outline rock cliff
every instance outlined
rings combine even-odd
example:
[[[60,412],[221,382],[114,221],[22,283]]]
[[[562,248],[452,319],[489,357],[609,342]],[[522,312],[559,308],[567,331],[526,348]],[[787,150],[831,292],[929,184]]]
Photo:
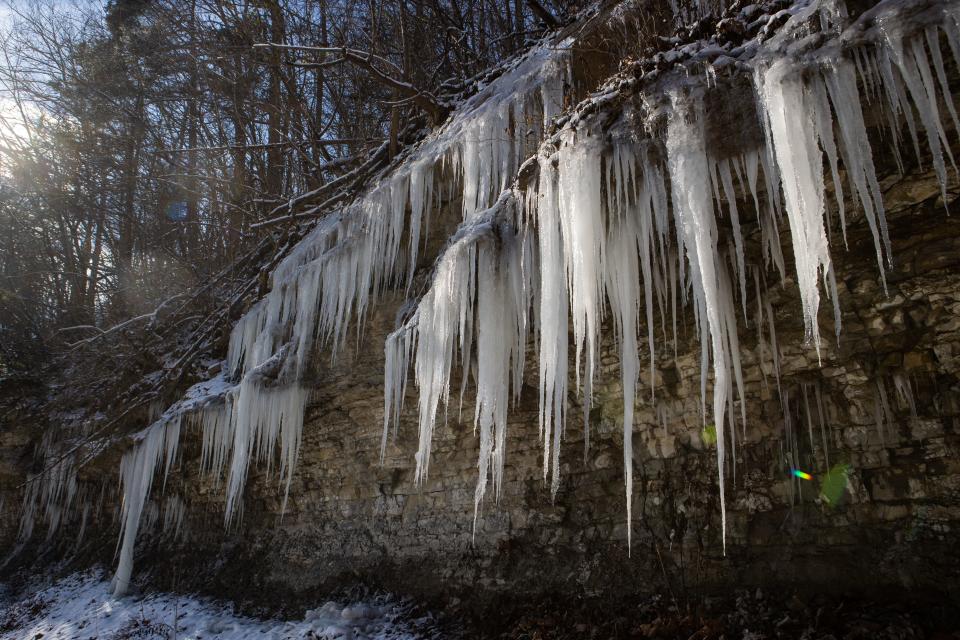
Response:
[[[264,390],[290,374],[304,398],[302,431],[251,436],[250,448],[267,438],[267,454],[237,463],[246,470],[224,531],[224,493],[234,481],[229,459],[240,442],[193,417],[176,416],[177,443],[150,465],[142,514],[135,512],[138,571],[213,591],[279,601],[362,583],[488,614],[508,609],[517,598],[618,598],[649,591],[702,594],[749,586],[955,599],[960,567],[955,532],[960,524],[960,395],[960,223],[955,220],[959,187],[949,151],[960,152],[946,85],[957,87],[955,59],[926,66],[944,74],[915,80],[906,69],[883,90],[883,46],[883,11],[905,11],[903,40],[935,61],[955,41],[930,15],[953,17],[949,3],[919,3],[911,9],[889,2],[832,21],[799,2],[782,16],[776,4],[727,8],[724,19],[699,21],[683,38],[659,37],[659,51],[630,61],[622,51],[643,10],[628,4],[593,14],[541,46],[569,50],[556,94],[524,81],[515,90],[536,93],[502,121],[515,135],[521,114],[547,122],[536,143],[515,145],[497,173],[480,175],[473,189],[448,186],[469,183],[469,148],[456,157],[464,175],[446,184],[439,176],[426,197],[431,228],[417,253],[385,268],[384,285],[360,322],[318,332],[342,332],[335,357],[321,344],[275,346],[256,365]],[[425,385],[398,387],[405,404],[384,439],[385,386],[395,389],[383,345],[413,317],[409,300],[428,301],[451,248],[447,236],[469,240],[477,224],[489,224],[497,247],[543,223],[549,170],[570,170],[563,150],[596,144],[597,189],[603,193],[602,229],[616,228],[615,194],[641,181],[616,168],[622,149],[643,144],[654,146],[623,161],[650,176],[654,166],[668,167],[671,208],[699,207],[683,189],[697,179],[717,213],[710,258],[680,241],[682,215],[660,259],[654,303],[634,299],[636,383],[624,374],[623,317],[598,302],[595,353],[563,339],[563,357],[596,364],[591,389],[578,386],[587,369],[570,374],[559,458],[551,464],[543,451],[543,335],[550,322],[543,279],[526,303],[532,328],[507,361],[528,363],[511,385],[516,402],[484,400],[484,345],[482,313],[513,323],[470,278],[452,281],[468,295],[480,328],[461,406],[462,369],[451,368],[429,443],[429,474],[420,469]],[[115,480],[127,439],[82,446],[83,464],[54,466],[62,481],[37,483],[36,495],[21,496],[39,429],[70,423],[81,433],[96,433],[99,417],[38,414],[27,398],[45,393],[8,384],[2,439],[3,538],[15,552],[10,567],[54,547],[60,556],[111,561],[118,527],[133,502],[127,471],[120,491]],[[796,64],[797,85],[813,106],[822,86],[827,126],[804,108],[786,117],[811,116],[812,142],[827,214],[820,224],[830,244],[829,262],[809,270],[796,238],[811,216],[789,210],[812,206],[801,184],[799,204],[791,204],[787,159],[768,152],[780,139],[764,127],[773,108],[771,69],[783,58]],[[849,120],[845,120],[832,55],[856,68],[873,170],[863,170]],[[708,176],[680,167],[690,148],[669,139],[691,123],[699,128]],[[589,291],[575,287],[577,260],[564,265],[570,288],[559,323],[578,336],[578,310]],[[384,183],[425,158],[422,151],[479,123],[465,118],[412,152]],[[708,261],[718,269],[716,290],[731,306],[716,323],[703,264]],[[506,218],[498,218],[497,182],[528,193]],[[929,129],[912,80],[939,109],[943,139]],[[876,179],[890,245],[885,248],[874,217],[878,204],[858,175]],[[837,336],[830,303],[809,308],[809,274],[840,310]],[[402,222],[420,208],[410,176],[397,210]],[[252,376],[252,367],[241,357],[222,365],[221,379]],[[603,245],[604,292],[615,289],[612,240]],[[478,456],[490,455],[491,489],[478,493]],[[22,504],[37,504],[36,532],[22,532]],[[613,40],[621,60],[597,60],[596,44]],[[420,346],[445,328],[418,322]],[[632,416],[624,410],[624,385],[637,384]],[[771,188],[775,162],[785,186],[785,202]],[[725,377],[729,390],[717,413],[713,391]],[[893,86],[911,112],[896,114],[889,86]],[[291,409],[281,409],[275,430],[292,427]],[[652,368],[646,328],[651,321],[656,348]],[[296,444],[290,458],[274,459],[288,439]],[[125,420],[142,428],[149,418],[143,410]],[[532,261],[546,274],[544,244]],[[650,103],[674,91],[682,103]],[[505,399],[510,366],[498,372]],[[694,89],[675,79],[697,72]],[[42,519],[56,532],[43,545]],[[499,77],[522,73],[530,57]],[[625,475],[632,507],[628,530]],[[828,26],[797,33],[818,19]],[[623,195],[627,208],[644,196]],[[402,371],[418,367],[408,353]],[[491,279],[503,266],[476,276]]]

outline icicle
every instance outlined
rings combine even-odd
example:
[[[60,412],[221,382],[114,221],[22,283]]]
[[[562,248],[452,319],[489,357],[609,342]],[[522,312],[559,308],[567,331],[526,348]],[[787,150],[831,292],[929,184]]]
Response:
[[[893,14],[883,14],[877,18],[879,26],[886,39],[885,46],[881,50],[881,59],[886,70],[883,76],[885,88],[891,103],[898,103],[899,108],[906,114],[908,123],[913,124],[901,87],[889,69],[891,61],[895,64],[917,110],[922,125],[925,131],[934,169],[940,183],[944,203],[947,204],[947,183],[946,168],[943,156],[945,152],[952,165],[953,159],[948,140],[940,121],[936,88],[922,40],[918,38],[905,42],[899,17]],[[912,132],[916,143],[916,133]],[[918,159],[920,154],[917,148]]]
[[[779,60],[758,76],[762,106],[769,120],[769,145],[773,148],[780,169],[793,245],[798,282],[802,303],[806,338],[813,341],[819,359],[820,347],[817,314],[820,297],[818,283],[821,273],[826,274],[831,265],[824,225],[824,188],[815,114],[826,106],[812,98],[809,92],[805,90],[802,80],[789,63]]]
[[[733,185],[729,161],[725,159],[716,162],[724,195],[730,215],[736,254],[736,271],[740,288],[741,302],[744,317],[746,320],[746,276],[744,262],[744,248],[736,199],[736,195]]]
[[[505,101],[495,108],[486,109],[474,121],[465,132],[461,157],[463,172],[463,220],[470,220],[479,212],[489,208],[494,198],[504,189],[514,170],[512,147],[514,142],[509,133],[512,110],[512,103]]]
[[[847,235],[843,187],[838,168],[838,155],[833,133],[833,122],[828,104],[826,88],[823,82],[816,80],[808,84],[808,88],[812,95],[812,100],[819,106],[814,111],[816,130],[820,143],[827,156],[831,173],[839,215],[841,229],[844,245],[847,246]],[[852,110],[859,117],[859,95],[854,81],[853,88],[853,99],[857,101],[855,106]],[[845,84],[844,89],[850,89]],[[882,271],[882,260],[880,266]]]
[[[849,178],[854,186],[872,234],[882,283],[886,291],[883,252],[885,248],[888,264],[892,264],[890,240],[887,229],[882,198],[872,159],[872,152],[862,114],[855,74],[851,63],[841,60],[833,63],[825,75],[826,86],[837,117],[837,124],[841,135],[844,164]]]
[[[874,390],[874,414],[879,436],[883,447],[887,446],[885,434],[886,431],[885,426],[893,423],[893,417],[889,405],[885,387],[882,379],[878,377],[875,381]]]
[[[672,109],[669,116],[666,143],[673,197],[673,209],[678,235],[683,237],[693,285],[695,309],[699,319],[701,344],[710,341],[714,372],[713,405],[714,423],[717,436],[717,447],[723,544],[725,551],[726,529],[726,512],[724,470],[725,456],[724,421],[729,381],[728,340],[722,315],[717,269],[721,268],[717,255],[717,232],[709,185],[709,169],[700,114],[691,112],[692,105],[676,92],[671,97]],[[705,399],[706,373],[706,351],[703,351],[701,378],[701,394]]]
[[[900,373],[895,373],[892,377],[896,391],[901,403],[906,404],[912,418],[916,419],[918,415],[912,391],[910,380],[906,378]]]
[[[416,269],[419,245],[421,238],[421,227],[427,215],[432,196],[433,182],[433,163],[423,160],[414,165],[411,171],[409,184],[410,196],[410,209],[408,255],[408,270],[406,288],[408,292],[412,286],[413,276]]]
[[[46,540],[50,540],[67,520],[76,499],[78,490],[76,456],[72,453],[61,455],[55,453],[49,440],[49,436],[45,436],[41,448],[45,450],[44,461],[57,457],[56,461],[44,470],[41,475],[30,476],[24,492],[24,497],[18,531],[18,541],[27,541],[32,536],[38,513],[42,513],[47,525]]]
[[[676,266],[677,258],[670,245],[671,219],[667,201],[667,190],[661,165],[652,162],[645,150],[641,157],[642,179],[641,188],[637,198],[638,213],[640,221],[640,264],[643,281],[648,350],[650,359],[651,402],[655,401],[656,355],[654,331],[652,280],[656,287],[660,308],[662,330],[665,336],[669,300],[674,348],[676,352]]]
[[[172,496],[164,502],[163,511],[163,519],[162,530],[165,535],[174,540],[181,539],[183,532],[183,525],[186,509],[185,504],[179,496]]]
[[[521,328],[520,311],[512,294],[511,281],[520,274],[512,273],[521,263],[513,257],[521,248],[517,241],[501,232],[500,237],[505,239],[500,247],[492,247],[487,243],[481,245],[478,256],[477,339],[477,394],[475,424],[479,426],[480,439],[479,476],[475,496],[474,533],[481,502],[486,490],[488,467],[492,465],[492,483],[498,501],[500,495],[505,456],[508,394],[509,387],[503,373],[511,369],[511,362],[520,357],[517,351],[519,340],[517,335]]]
[[[818,380],[815,386],[815,396],[817,411],[818,421],[820,428],[822,442],[825,460],[825,469],[829,470],[830,467],[828,440],[826,436],[826,422],[824,416],[824,409],[821,391],[821,386]]]
[[[551,492],[554,497],[559,487],[559,459],[560,439],[564,428],[566,416],[568,356],[568,274],[564,261],[564,249],[561,229],[556,171],[551,158],[539,157],[540,171],[537,214],[540,272],[540,288],[539,399],[539,423],[544,445],[544,480],[547,476],[548,469],[552,470]]]
[[[939,84],[942,97],[953,122],[955,132],[960,135],[960,123],[948,82],[942,54],[940,49],[938,29],[931,26],[924,30],[927,44]],[[953,51],[955,59],[960,57],[960,51]],[[948,36],[948,41],[951,45],[955,44]],[[949,34],[948,30],[944,31]]]
[[[279,473],[284,483],[284,497],[281,509],[281,517],[285,508],[293,471],[300,446],[306,390],[298,385],[275,389],[260,389],[251,381],[245,381],[241,385],[233,402],[234,418],[232,458],[227,480],[227,490],[225,523],[228,528],[240,509],[240,503],[250,461],[255,456],[258,461],[272,461],[273,451],[279,439],[280,446],[280,464]]]
[[[381,443],[380,462],[384,461],[391,417],[393,418],[395,433],[403,407],[407,384],[407,378],[416,338],[416,332],[402,326],[401,329],[390,335],[385,342],[384,423]]]
[[[523,353],[526,341],[527,309],[530,304],[529,279],[524,273],[524,260],[531,248],[524,234],[513,234],[510,221],[516,221],[516,201],[511,191],[505,191],[490,209],[480,212],[464,223],[439,261],[430,287],[407,322],[389,337],[387,350],[386,395],[383,449],[391,415],[398,416],[405,383],[405,372],[411,353],[415,348],[415,375],[420,392],[420,443],[417,455],[416,482],[423,482],[428,474],[431,442],[438,406],[448,401],[451,369],[458,347],[465,377],[471,361],[472,332],[477,332],[477,396],[475,422],[480,437],[479,474],[475,497],[474,528],[490,474],[498,500],[501,488],[505,456],[509,381],[503,372],[512,370],[516,395],[522,382]],[[478,302],[474,310],[474,290]]]
[[[639,299],[639,280],[638,247],[644,240],[641,236],[639,226],[643,221],[643,215],[631,209],[618,216],[609,227],[606,239],[605,281],[620,353],[621,380],[623,392],[623,453],[627,514],[628,554],[632,537],[633,456],[632,443],[634,408],[639,371],[638,346],[637,342]],[[648,314],[647,323],[653,324]]]
[[[721,314],[723,321],[723,333],[725,337],[727,354],[734,373],[735,384],[741,407],[741,424],[745,433],[746,428],[746,406],[742,368],[740,358],[739,338],[737,328],[733,289],[728,272],[721,264],[717,272],[718,280],[718,300],[721,306]],[[731,429],[733,425],[732,411],[734,411],[733,386],[728,384],[729,407],[731,414]]]
[[[801,384],[801,391],[803,399],[804,413],[808,429],[808,435],[811,457],[814,457],[815,453],[815,446],[813,432],[813,416],[810,408],[808,388],[808,384]]]
[[[416,481],[419,485],[426,479],[429,467],[430,449],[437,410],[441,402],[446,403],[449,391],[449,379],[458,327],[463,327],[466,317],[472,317],[472,297],[462,283],[475,281],[475,270],[474,246],[466,246],[458,255],[441,261],[434,279],[433,285],[418,307],[417,339],[415,373],[420,391],[420,405],[419,447],[416,457]]]
[[[776,383],[779,391],[780,387],[780,352],[777,339],[774,314],[769,299],[764,298],[764,307],[768,321],[769,329],[771,352]]]
[[[766,344],[764,338],[764,311],[763,296],[760,285],[760,269],[756,268],[753,271],[755,299],[757,304],[754,316],[754,325],[756,329],[757,353],[758,368],[762,376],[761,381],[765,390],[767,387],[768,374],[764,366],[764,358],[765,354],[769,349]]]
[[[579,386],[582,358],[583,366],[582,388],[584,413],[585,457],[589,449],[589,415],[602,314],[602,253],[605,234],[601,192],[601,161],[599,149],[591,138],[568,136],[561,146],[558,156],[558,207],[568,285],[575,346],[575,369]]]
[[[116,595],[123,595],[128,589],[132,571],[134,547],[142,513],[154,479],[156,469],[162,459],[166,458],[165,475],[176,453],[179,441],[181,421],[178,416],[170,420],[161,420],[140,434],[137,445],[123,456],[120,469],[121,482],[124,497],[121,510],[121,540],[118,565],[113,582],[113,590]]]
[[[201,473],[213,475],[215,480],[215,487],[219,485],[225,463],[233,442],[233,435],[232,410],[229,404],[229,396],[222,402],[203,407],[199,413],[199,418],[202,436],[201,462],[200,467]]]

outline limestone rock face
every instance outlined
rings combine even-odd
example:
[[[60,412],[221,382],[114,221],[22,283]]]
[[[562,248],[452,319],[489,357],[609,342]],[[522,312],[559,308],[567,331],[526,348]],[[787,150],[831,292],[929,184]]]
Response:
[[[738,420],[735,454],[729,461],[727,549],[722,548],[715,454],[699,408],[699,349],[688,323],[682,348],[659,358],[656,401],[642,384],[633,433],[635,496],[632,548],[627,548],[621,441],[622,404],[613,345],[604,344],[605,371],[590,418],[591,446],[585,457],[578,402],[574,397],[562,451],[562,482],[554,500],[543,477],[535,377],[529,379],[518,406],[511,408],[503,492],[498,503],[488,494],[473,528],[478,443],[469,388],[462,408],[453,400],[436,432],[428,482],[415,487],[416,415],[412,389],[399,430],[380,462],[383,409],[383,338],[392,330],[398,301],[381,307],[366,326],[362,343],[331,362],[318,354],[301,453],[285,513],[281,514],[282,490],[264,470],[251,472],[241,525],[226,535],[222,528],[223,493],[196,483],[196,462],[186,453],[181,475],[166,490],[181,492],[187,505],[187,544],[157,546],[159,554],[179,548],[180,568],[219,558],[219,589],[281,593],[325,591],[358,581],[446,603],[469,602],[471,606],[551,594],[620,595],[656,589],[723,590],[738,586],[783,586],[849,593],[897,590],[944,595],[960,572],[956,533],[960,520],[960,435],[956,434],[958,356],[960,352],[960,223],[946,214],[928,175],[915,174],[885,182],[896,265],[883,292],[867,230],[856,225],[849,233],[849,251],[836,251],[844,323],[839,343],[826,343],[821,364],[803,339],[796,292],[789,281],[779,288],[772,303],[781,353],[779,384],[768,353],[758,354],[755,335],[740,329],[747,399],[745,432]],[[810,481],[793,477],[788,447],[795,445],[798,467],[814,477]]]

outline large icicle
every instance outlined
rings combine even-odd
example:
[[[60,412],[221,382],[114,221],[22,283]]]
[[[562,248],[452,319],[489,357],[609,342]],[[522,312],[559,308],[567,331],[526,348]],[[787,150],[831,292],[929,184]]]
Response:
[[[581,374],[581,358],[583,365],[582,391],[583,395],[585,442],[585,456],[589,449],[589,414],[602,315],[603,242],[605,238],[601,191],[601,155],[595,138],[571,135],[562,142],[558,155],[558,205],[565,269],[567,278],[575,346],[575,370],[579,383]]]
[[[710,171],[706,151],[699,103],[694,104],[689,98],[676,91],[671,94],[672,109],[669,114],[666,143],[673,199],[673,212],[678,235],[681,239],[689,262],[695,310],[700,323],[701,343],[709,341],[713,362],[714,381],[713,390],[713,412],[717,446],[722,529],[724,548],[726,539],[726,513],[724,467],[725,459],[725,413],[730,385],[729,375],[730,359],[718,272],[723,266],[717,254],[717,230],[710,183]],[[702,397],[706,398],[706,363],[705,351],[701,366],[701,381]]]
[[[123,595],[128,589],[132,573],[134,547],[142,513],[155,476],[156,469],[165,459],[164,474],[164,484],[178,447],[181,424],[180,415],[168,419],[162,419],[140,434],[136,446],[123,455],[120,471],[123,499],[121,511],[121,540],[118,565],[113,582],[114,594]]]
[[[538,230],[540,279],[539,323],[539,425],[544,447],[543,471],[545,480],[549,469],[552,473],[551,492],[554,497],[559,487],[559,450],[566,417],[568,357],[568,320],[567,273],[564,261],[564,251],[561,233],[556,171],[552,158],[540,156],[540,172],[536,210]]]
[[[519,387],[521,372],[511,366],[522,357],[525,342],[523,313],[530,300],[516,286],[522,283],[520,252],[523,241],[506,229],[501,229],[497,235],[500,243],[484,242],[480,245],[478,258],[476,319],[477,351],[476,385],[477,389],[475,423],[479,428],[480,441],[479,474],[475,497],[474,531],[481,503],[486,491],[488,470],[492,465],[492,486],[499,501],[505,457],[509,382],[506,372],[514,370],[516,383]]]
[[[416,482],[421,483],[427,479],[433,434],[439,408],[448,404],[452,367],[458,351],[464,376],[468,375],[472,359],[473,333],[477,341],[476,368],[477,395],[475,421],[480,435],[479,477],[475,495],[475,510],[479,513],[492,463],[492,483],[498,498],[501,486],[505,451],[510,370],[518,391],[522,381],[522,364],[526,335],[526,313],[530,303],[528,279],[523,270],[526,242],[512,231],[518,205],[513,193],[507,189],[489,209],[479,212],[462,225],[438,263],[431,285],[409,320],[388,338],[384,445],[391,415],[396,421],[405,385],[405,373],[412,355],[416,382],[419,389],[419,445],[416,457]]]
[[[780,171],[790,228],[802,305],[806,337],[812,340],[819,356],[820,347],[817,317],[820,297],[819,279],[827,274],[831,267],[828,243],[824,225],[825,207],[822,162],[817,133],[817,114],[827,106],[816,100],[790,62],[781,60],[774,63],[765,71],[761,72],[758,81],[761,103],[769,120],[769,145],[773,148]]]

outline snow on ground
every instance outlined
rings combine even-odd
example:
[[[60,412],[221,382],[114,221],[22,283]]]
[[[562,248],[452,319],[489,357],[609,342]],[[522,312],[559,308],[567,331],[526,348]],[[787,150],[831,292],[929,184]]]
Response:
[[[138,596],[116,597],[112,595],[109,580],[101,571],[91,571],[72,575],[9,602],[0,597],[0,640],[66,639],[75,640],[123,640],[136,638],[146,640],[240,639],[251,638],[263,639],[404,640],[427,637],[422,630],[433,626],[430,618],[412,618],[409,606],[382,598],[348,605],[327,602],[318,608],[307,611],[302,620],[257,619],[235,614],[230,605],[193,596],[157,593]]]

